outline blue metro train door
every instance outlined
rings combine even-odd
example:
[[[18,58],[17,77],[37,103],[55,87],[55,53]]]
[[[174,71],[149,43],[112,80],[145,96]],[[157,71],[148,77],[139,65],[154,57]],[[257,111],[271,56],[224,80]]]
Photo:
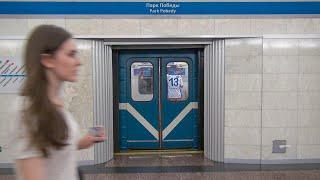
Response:
[[[183,50],[128,50],[120,51],[119,56],[119,88],[120,92],[119,105],[119,141],[121,150],[134,149],[159,149],[190,148],[197,149],[199,146],[198,85],[198,71],[197,50],[189,49]]]

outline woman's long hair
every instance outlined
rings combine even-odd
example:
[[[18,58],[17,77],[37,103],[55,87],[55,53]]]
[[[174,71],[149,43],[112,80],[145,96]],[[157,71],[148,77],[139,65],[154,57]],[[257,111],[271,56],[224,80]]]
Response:
[[[49,82],[45,72],[46,71],[45,67],[41,64],[41,58],[42,54],[49,54],[53,56],[59,48],[64,42],[73,37],[70,33],[59,27],[51,25],[40,25],[31,34],[27,42],[25,52],[25,56],[26,80],[22,89],[21,95],[24,96],[27,101],[26,106],[22,114],[23,121],[27,128],[30,138],[30,145],[35,147],[42,152],[44,157],[48,157],[50,148],[59,149],[67,145],[66,141],[68,138],[68,128],[63,116],[59,111],[56,105],[55,105],[49,100],[48,91]]]

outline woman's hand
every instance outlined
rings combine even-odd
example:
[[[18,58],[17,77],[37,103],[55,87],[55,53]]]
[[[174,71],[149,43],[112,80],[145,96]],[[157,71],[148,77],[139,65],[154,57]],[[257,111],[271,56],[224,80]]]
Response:
[[[85,149],[90,147],[95,143],[97,143],[105,141],[105,138],[106,140],[104,129],[99,135],[95,136],[94,136],[89,133],[84,136],[79,140],[78,145],[78,149]]]

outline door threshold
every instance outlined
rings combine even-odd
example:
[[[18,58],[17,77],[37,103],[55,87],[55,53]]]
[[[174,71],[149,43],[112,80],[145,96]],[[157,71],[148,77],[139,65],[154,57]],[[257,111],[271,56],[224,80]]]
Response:
[[[172,154],[202,154],[203,152],[203,150],[183,149],[177,149],[173,150],[128,150],[124,152],[113,153],[115,154],[113,155],[120,156],[125,155],[123,156],[130,155],[155,155]]]

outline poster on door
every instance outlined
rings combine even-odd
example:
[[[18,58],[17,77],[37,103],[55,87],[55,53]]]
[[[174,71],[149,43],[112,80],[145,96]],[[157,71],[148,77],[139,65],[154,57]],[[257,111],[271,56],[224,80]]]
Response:
[[[174,99],[181,98],[182,96],[182,92],[183,84],[182,77],[179,75],[167,75],[168,92],[168,98],[170,99]]]
[[[25,67],[21,59],[18,59],[14,57],[1,57],[0,55],[0,93],[18,93],[20,90],[26,77],[25,73]]]

